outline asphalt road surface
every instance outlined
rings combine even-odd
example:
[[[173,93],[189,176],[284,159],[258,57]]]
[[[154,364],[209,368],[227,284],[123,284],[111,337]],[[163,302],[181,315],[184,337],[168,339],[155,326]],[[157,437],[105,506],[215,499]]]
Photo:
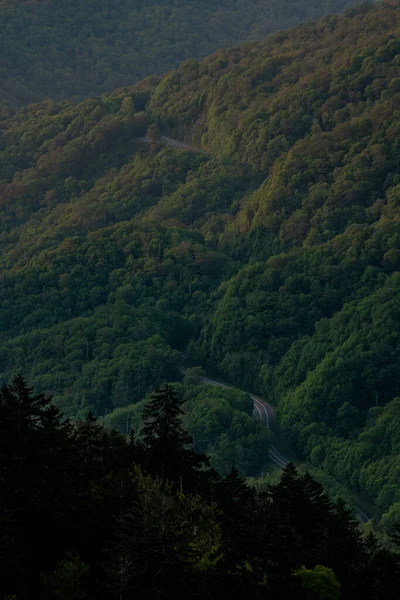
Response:
[[[159,139],[160,142],[166,145],[170,146],[174,148],[203,154],[207,156],[211,156],[207,152],[200,148],[174,139],[166,136],[161,136]],[[150,142],[150,139],[146,136],[139,138],[138,137],[139,141]]]

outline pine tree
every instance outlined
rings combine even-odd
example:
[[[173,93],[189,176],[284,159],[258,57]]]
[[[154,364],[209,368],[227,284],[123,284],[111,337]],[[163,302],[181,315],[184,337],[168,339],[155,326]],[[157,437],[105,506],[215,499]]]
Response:
[[[288,465],[283,474],[280,482],[276,485],[270,486],[268,494],[271,502],[270,511],[270,538],[272,547],[276,539],[277,545],[271,555],[276,561],[275,575],[285,587],[287,580],[287,574],[303,566],[307,569],[312,569],[319,563],[334,570],[344,590],[351,590],[350,595],[357,586],[359,566],[362,556],[361,538],[356,524],[342,502],[333,504],[324,493],[321,485],[308,474],[300,475],[293,465]]]
[[[0,576],[3,591],[23,597],[29,581],[30,595],[34,596],[39,584],[39,574],[43,564],[50,565],[62,558],[64,541],[68,538],[65,518],[69,509],[72,487],[67,478],[67,466],[69,461],[72,426],[67,422],[62,420],[59,412],[43,394],[35,395],[21,376],[17,376],[11,384],[0,389],[0,421],[1,425],[0,446],[0,509],[2,516],[2,549],[0,565]],[[41,543],[42,553],[37,552],[38,539]]]
[[[365,555],[362,543],[362,539],[358,525],[353,516],[343,500],[339,499],[333,505],[329,526],[329,538],[324,559],[325,565],[331,567],[340,581],[342,586],[342,594],[343,598],[356,598],[359,596],[360,576],[362,579],[362,567]]]
[[[88,566],[82,563],[79,557],[76,553],[67,553],[63,560],[59,562],[54,570],[49,574],[42,574],[41,578],[44,591],[41,596],[41,600],[88,600],[88,596],[84,591],[84,581],[87,575],[88,570]]]
[[[398,563],[395,556],[387,549],[381,546],[374,534],[370,533],[366,538],[364,544],[367,555],[367,560],[363,565],[362,576],[361,596],[366,600],[388,600],[398,598],[398,584],[400,580],[400,571]]]
[[[217,597],[228,598],[241,598],[252,594],[253,586],[257,580],[257,575],[254,571],[253,551],[257,537],[257,522],[255,508],[255,493],[253,489],[247,486],[245,482],[240,476],[237,469],[233,466],[227,476],[218,482],[215,496],[218,508],[221,510],[222,558],[219,564],[219,570],[216,585],[219,585]]]
[[[76,452],[78,459],[75,485],[79,490],[79,496],[75,505],[74,523],[71,525],[75,533],[75,543],[84,562],[92,565],[88,577],[90,587],[96,590],[104,588],[104,571],[101,563],[103,558],[104,549],[113,535],[117,522],[125,512],[132,507],[137,498],[137,491],[135,467],[136,448],[133,435],[128,439],[114,431],[106,432],[98,425],[92,416],[88,415],[85,421],[77,424],[75,432],[76,444]]]
[[[148,476],[144,478],[138,470],[138,497],[131,507],[117,520],[114,534],[106,553],[105,567],[109,580],[109,586],[119,600],[154,598],[182,597],[179,593],[182,583],[183,569],[184,565],[181,559],[180,547],[184,540],[186,528],[174,496],[166,487]]]
[[[192,448],[192,438],[182,429],[182,419],[181,400],[175,392],[173,387],[167,384],[162,388],[154,392],[143,412],[144,425],[141,431],[141,442],[143,454],[143,462],[145,471],[164,483],[170,482],[174,488],[180,490],[193,490],[198,482],[198,470],[208,462],[204,456],[197,455]]]

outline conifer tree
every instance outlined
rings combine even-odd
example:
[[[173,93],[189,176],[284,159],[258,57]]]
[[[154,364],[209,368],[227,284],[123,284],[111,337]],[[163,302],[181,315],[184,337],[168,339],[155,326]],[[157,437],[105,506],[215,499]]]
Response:
[[[29,580],[31,595],[37,590],[41,562],[48,563],[62,558],[64,539],[68,537],[65,518],[73,489],[68,480],[70,472],[66,469],[70,451],[69,443],[72,427],[68,422],[62,420],[59,412],[43,394],[36,395],[21,376],[17,376],[11,384],[0,389],[0,421],[1,425],[0,446],[0,510],[2,517],[3,550],[0,563],[0,578],[3,590],[22,597],[28,582],[27,574],[36,573],[36,578]],[[36,550],[38,540],[41,540],[43,550],[40,556]]]
[[[166,486],[154,481],[150,476],[143,477],[139,470],[137,474],[138,482],[138,497],[131,507],[117,521],[112,541],[108,548],[105,564],[111,588],[119,600],[154,598],[178,597],[183,573],[183,565],[179,551],[185,528],[180,515],[177,511],[177,505],[174,496]]]
[[[388,600],[398,598],[398,584],[400,580],[400,570],[395,556],[387,549],[381,546],[374,534],[370,532],[364,542],[367,558],[366,562],[363,565],[362,574],[360,574],[362,597],[368,600]]]
[[[162,388],[154,392],[143,412],[144,425],[141,431],[141,440],[143,455],[143,462],[146,472],[155,477],[163,483],[171,482],[174,488],[180,490],[192,490],[196,485],[196,472],[203,466],[207,464],[206,458],[196,454],[192,448],[192,438],[182,429],[182,419],[181,400],[172,386],[167,384]]]
[[[362,539],[358,524],[354,519],[351,511],[346,506],[343,500],[339,499],[333,505],[329,527],[329,542],[326,548],[326,556],[324,559],[325,564],[333,569],[335,573],[342,585],[342,596],[345,598],[357,598],[360,593],[360,576],[362,579],[362,574],[364,558],[364,551],[362,543]]]
[[[332,569],[347,589],[353,589],[357,581],[358,566],[362,558],[360,536],[356,524],[342,502],[333,504],[325,494],[321,485],[308,474],[300,475],[293,465],[289,464],[286,468],[279,483],[270,487],[268,494],[271,502],[270,511],[274,516],[270,521],[270,537],[273,531],[272,544],[274,539],[278,542],[274,551],[274,557],[277,562],[276,575],[285,579],[287,573],[302,566],[312,568],[317,564],[322,564]]]
[[[257,524],[255,512],[255,494],[253,489],[247,486],[245,482],[240,476],[237,469],[233,466],[227,476],[218,483],[216,491],[216,502],[221,511],[221,527],[223,556],[219,565],[222,578],[220,582],[219,596],[229,598],[242,597],[249,593],[254,579],[254,573],[250,574],[254,569],[252,551],[254,543],[257,538]],[[250,572],[248,567],[252,563]]]

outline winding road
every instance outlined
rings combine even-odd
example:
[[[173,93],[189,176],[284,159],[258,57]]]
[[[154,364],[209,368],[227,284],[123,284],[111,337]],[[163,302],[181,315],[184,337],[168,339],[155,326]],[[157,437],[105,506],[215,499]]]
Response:
[[[252,394],[249,394],[253,401],[253,415],[259,417],[259,419],[265,422],[268,428],[276,419],[276,411],[270,404],[258,397]],[[268,451],[268,455],[270,459],[281,468],[284,469],[290,461],[286,458],[272,445]],[[206,377],[202,377],[201,381],[206,384],[216,387],[231,389],[238,389]],[[361,522],[365,523],[369,521],[369,517],[359,507],[354,506],[355,513]]]
[[[276,412],[272,406],[260,398],[250,394],[253,401],[253,412],[254,416],[258,415],[259,419],[265,422],[268,428],[270,428],[270,424],[276,419]],[[285,468],[289,461],[277,450],[275,446],[271,446],[268,452],[269,458],[281,468]],[[206,384],[227,389],[237,389],[232,386],[227,385],[216,381],[206,377],[202,377],[201,381]]]

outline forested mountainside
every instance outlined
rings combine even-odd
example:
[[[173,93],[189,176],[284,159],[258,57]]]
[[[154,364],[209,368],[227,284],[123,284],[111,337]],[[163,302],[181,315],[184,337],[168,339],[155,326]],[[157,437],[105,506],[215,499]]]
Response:
[[[19,110],[3,109],[0,124],[1,264],[0,309],[2,382],[6,382],[12,373],[21,372],[37,385],[35,390],[53,393],[55,403],[67,416],[81,417],[90,410],[101,417],[116,408],[135,404],[163,381],[180,379],[181,351],[188,349],[195,362],[246,389],[257,391],[277,405],[280,423],[299,455],[364,496],[374,507],[382,529],[390,531],[400,512],[399,310],[400,268],[399,208],[400,188],[400,4],[392,2],[373,7],[368,4],[343,16],[330,18],[227,51],[222,51],[201,62],[189,61],[177,71],[73,106],[49,101]],[[204,152],[178,150],[161,142],[157,130],[203,148]]]
[[[0,570],[2,600],[23,600],[27,598],[44,598],[48,600],[112,600],[190,598],[224,599],[263,598],[294,600],[388,600],[397,598],[400,575],[400,554],[382,548],[372,533],[363,538],[342,502],[332,502],[309,474],[301,475],[289,464],[279,483],[264,490],[248,487],[234,468],[223,478],[208,467],[206,458],[192,451],[190,438],[182,428],[180,399],[171,385],[154,392],[143,412],[144,424],[139,437],[106,431],[90,417],[72,426],[43,395],[34,395],[20,376],[0,392],[1,519]],[[393,536],[394,548],[400,549],[400,532]]]
[[[0,0],[0,71],[1,91],[0,104],[15,106],[48,99],[77,101],[112,90],[122,85],[131,85],[149,75],[161,74],[176,67],[187,58],[201,58],[222,47],[228,47],[248,39],[260,39],[275,31],[292,27],[303,21],[315,20],[328,13],[335,13],[355,4],[356,0],[220,0],[216,3],[211,0],[100,0]]]

